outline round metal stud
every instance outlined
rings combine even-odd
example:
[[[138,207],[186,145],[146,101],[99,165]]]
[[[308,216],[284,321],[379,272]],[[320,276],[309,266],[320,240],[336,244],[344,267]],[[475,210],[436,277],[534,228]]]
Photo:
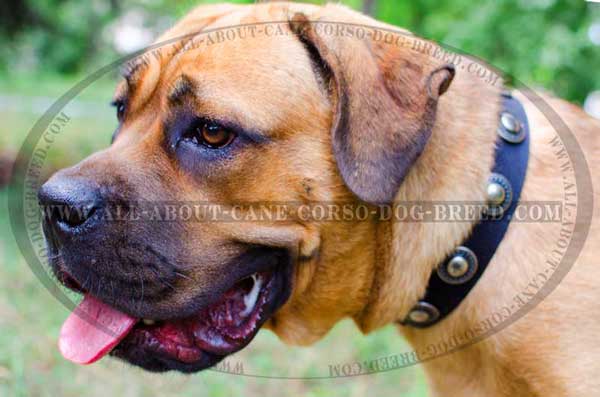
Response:
[[[520,122],[511,114],[507,112],[503,112],[501,115],[501,123],[504,128],[508,131],[514,134],[518,133],[521,129],[522,128]]]
[[[493,182],[489,183],[486,189],[486,200],[488,204],[497,205],[501,205],[504,201],[506,197],[506,192],[504,188],[498,183]]]
[[[510,143],[520,143],[525,139],[526,133],[525,129],[517,118],[513,114],[506,112],[502,112],[500,119],[500,125],[497,131],[500,136],[506,141]]]
[[[469,269],[469,262],[463,257],[457,255],[450,259],[446,267],[447,273],[454,278],[458,278],[464,275]]]
[[[414,309],[409,313],[409,317],[410,321],[417,323],[424,323],[430,320],[430,313],[426,311],[418,309]]]
[[[453,285],[462,284],[472,279],[472,277],[476,274],[478,267],[478,260],[474,252],[465,246],[459,246],[446,262],[444,262],[438,266],[437,271],[438,276],[445,282]]]
[[[411,325],[417,327],[423,327],[431,324],[439,318],[440,314],[438,309],[434,306],[424,301],[419,301],[411,310],[407,316],[406,320],[403,322],[407,325]]]
[[[507,178],[500,174],[496,173],[492,173],[488,180],[488,184],[486,188],[486,200],[487,206],[485,210],[485,215],[494,218],[502,217],[505,211],[510,207],[513,197],[513,190],[511,185]]]

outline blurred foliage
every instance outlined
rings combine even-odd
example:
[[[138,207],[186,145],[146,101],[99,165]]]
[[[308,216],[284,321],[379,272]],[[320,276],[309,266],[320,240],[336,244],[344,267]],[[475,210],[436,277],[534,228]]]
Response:
[[[432,39],[480,57],[526,84],[541,85],[570,100],[581,102],[591,90],[600,89],[600,74],[596,71],[600,63],[600,47],[591,43],[587,32],[593,22],[600,23],[600,4],[574,0],[490,0],[475,2],[468,0],[441,2],[434,0],[351,0],[342,2],[356,9],[368,11],[379,19],[395,25],[404,27],[424,37]],[[111,26],[128,11],[137,10],[143,13],[145,26],[157,35],[195,5],[219,1],[165,0],[3,0],[0,4],[0,80],[15,71],[40,75],[76,75],[88,72],[114,59],[117,55],[111,43]],[[233,2],[248,3],[253,1],[238,0]]]
[[[476,2],[465,0],[455,0],[451,2],[440,2],[432,0],[424,0],[417,2],[403,2],[396,4],[386,1],[380,2],[376,14],[379,18],[410,29],[420,35],[451,46],[479,57],[526,84],[544,86],[562,97],[573,101],[582,102],[590,91],[600,88],[600,73],[596,72],[600,66],[600,47],[592,43],[588,37],[588,29],[593,22],[600,23],[600,5],[577,0],[512,0]]]

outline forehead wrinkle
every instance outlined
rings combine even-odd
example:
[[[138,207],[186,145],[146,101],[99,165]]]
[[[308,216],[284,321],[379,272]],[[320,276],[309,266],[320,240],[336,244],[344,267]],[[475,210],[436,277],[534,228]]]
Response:
[[[173,64],[177,64],[183,53],[194,50],[193,45],[191,50],[189,44],[193,44],[193,40],[202,35],[207,27],[226,15],[246,6],[234,5],[213,5],[211,6],[199,6],[170,30],[161,35],[154,44],[159,46],[147,53],[128,62],[121,72],[126,82],[126,88],[122,92],[129,96],[133,96],[140,86],[144,86],[144,97],[140,100],[144,103],[147,98],[161,83],[165,76],[168,76],[167,67],[171,68]],[[159,70],[152,70],[147,74],[148,69],[156,69],[157,65]],[[150,83],[143,80],[151,80]],[[155,52],[160,53],[157,57]],[[159,45],[164,42],[164,46]]]
[[[138,109],[145,104],[158,85],[160,79],[161,69],[160,60],[151,54],[147,53],[131,60],[122,67],[120,72],[123,78],[122,82],[117,87],[115,97],[121,98],[128,102],[128,107],[132,110]]]
[[[181,63],[182,56],[185,52],[190,51],[187,46],[199,35],[194,35],[166,45],[167,51],[163,52],[160,64],[161,72],[156,83],[157,86],[162,85],[169,89],[169,84],[170,76],[179,72]],[[183,74],[170,86],[174,87],[167,93],[167,99],[171,102],[177,102],[184,94],[193,92],[194,84],[187,75]]]
[[[180,62],[185,54],[192,51],[197,51],[198,49],[194,47],[194,40],[204,33],[200,31],[183,38],[183,39],[169,45],[172,49],[164,63],[163,68],[165,71],[164,75],[169,75],[171,70],[175,69],[175,70],[179,69]]]
[[[145,58],[147,54],[135,58],[129,61],[121,68],[120,73],[123,78],[125,82],[125,87],[124,91],[129,95],[133,95],[133,92],[138,85],[142,75],[142,71],[151,67],[150,62]]]
[[[130,86],[134,85],[140,70],[143,63],[143,59],[137,57],[132,60],[128,61],[121,69],[120,74]]]
[[[125,80],[127,88],[126,93],[132,97],[141,85],[143,86],[145,94],[150,94],[159,85],[162,78],[162,73],[185,48],[186,46],[195,36],[188,37],[184,36],[181,40],[167,41],[167,43],[149,51],[127,62],[121,71],[121,75]],[[143,99],[147,99],[148,95],[144,95]]]

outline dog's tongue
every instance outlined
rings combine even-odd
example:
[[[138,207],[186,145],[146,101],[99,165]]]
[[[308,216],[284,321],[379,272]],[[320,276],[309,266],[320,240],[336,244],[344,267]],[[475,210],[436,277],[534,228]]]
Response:
[[[105,304],[88,294],[66,320],[62,327],[59,340],[59,349],[65,358],[79,364],[90,364],[98,360],[111,351],[128,333],[138,320]]]

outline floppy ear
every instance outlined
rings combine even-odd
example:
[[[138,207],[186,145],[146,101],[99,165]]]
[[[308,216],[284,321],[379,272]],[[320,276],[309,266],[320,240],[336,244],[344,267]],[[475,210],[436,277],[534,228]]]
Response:
[[[352,192],[362,200],[371,203],[388,203],[392,201],[409,170],[423,150],[431,134],[435,119],[438,99],[448,88],[455,74],[453,64],[442,65],[430,56],[405,46],[370,39],[368,35],[361,39],[357,38],[358,30],[350,24],[342,24],[341,32],[334,22],[326,22],[334,28],[328,33],[321,22],[310,22],[304,14],[296,14],[289,24],[312,55],[320,58],[321,66],[330,79],[330,88],[335,112],[332,127],[332,142],[334,155],[343,180]],[[364,31],[374,31],[365,26]],[[348,29],[354,29],[354,34],[350,34]]]

